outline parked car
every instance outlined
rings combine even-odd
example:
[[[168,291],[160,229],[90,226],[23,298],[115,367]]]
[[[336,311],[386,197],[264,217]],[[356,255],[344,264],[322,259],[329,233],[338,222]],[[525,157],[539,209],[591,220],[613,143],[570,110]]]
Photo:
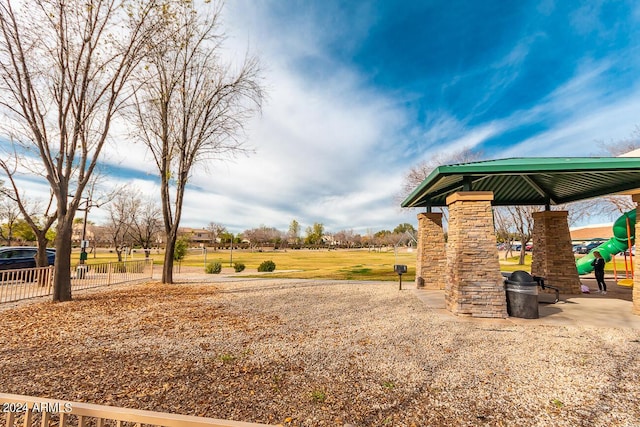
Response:
[[[582,254],[587,254],[591,252],[594,249],[601,245],[604,242],[591,242],[585,245],[579,245],[575,251],[575,253]]]
[[[521,244],[517,244],[513,246],[513,250],[517,252],[521,251],[522,246]],[[532,251],[533,245],[532,243],[529,243],[525,245],[525,251]]]
[[[0,247],[0,270],[18,269],[27,268],[32,268],[36,267],[36,261],[35,259],[37,251],[37,247]],[[55,249],[46,249],[47,252],[48,264],[53,265],[55,261]]]

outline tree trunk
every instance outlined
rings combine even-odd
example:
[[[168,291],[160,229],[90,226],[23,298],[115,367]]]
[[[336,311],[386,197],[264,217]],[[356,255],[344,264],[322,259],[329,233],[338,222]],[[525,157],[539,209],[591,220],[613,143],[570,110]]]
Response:
[[[71,250],[72,224],[73,218],[68,219],[64,217],[59,216],[58,220],[56,242],[56,255],[54,271],[53,300],[57,302],[71,301],[72,297],[71,292]]]
[[[45,233],[37,233],[36,235],[37,241],[36,267],[44,267],[48,266],[47,245],[49,241],[46,237]]]
[[[162,283],[167,284],[173,284],[173,274],[174,253],[177,235],[173,233],[167,233],[167,239],[165,251],[163,268],[162,279]]]
[[[46,237],[46,232],[36,233],[37,241],[36,266],[39,267],[44,267],[48,266],[47,245],[49,241]],[[47,285],[45,278],[47,276],[41,272],[37,272],[37,279],[38,285],[43,287]]]

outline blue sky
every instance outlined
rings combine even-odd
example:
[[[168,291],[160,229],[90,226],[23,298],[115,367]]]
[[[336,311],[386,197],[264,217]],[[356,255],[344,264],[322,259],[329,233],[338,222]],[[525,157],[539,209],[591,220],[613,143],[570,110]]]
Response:
[[[404,174],[411,166],[430,157],[468,147],[481,151],[486,158],[541,156],[589,156],[601,154],[601,143],[629,138],[640,123],[639,3],[630,1],[434,1],[236,0],[227,2],[224,11],[228,56],[243,55],[247,51],[260,57],[268,95],[262,114],[247,125],[247,143],[257,152],[225,163],[214,163],[195,174],[185,202],[184,226],[203,227],[213,220],[236,232],[264,225],[285,230],[294,218],[304,227],[321,222],[329,232],[350,229],[360,233],[393,228],[402,222],[416,223],[416,211],[402,211],[396,202]],[[139,147],[120,142],[107,152],[113,184],[129,182],[152,194],[157,194],[153,165]],[[100,210],[91,213],[100,221]]]

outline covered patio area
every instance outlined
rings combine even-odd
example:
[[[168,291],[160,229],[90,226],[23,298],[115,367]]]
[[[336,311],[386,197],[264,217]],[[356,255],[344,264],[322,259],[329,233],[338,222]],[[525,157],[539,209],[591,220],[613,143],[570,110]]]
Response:
[[[544,206],[544,210],[534,214],[532,275],[544,277],[547,284],[557,287],[562,295],[580,295],[580,279],[573,255],[567,210],[551,210],[552,206],[613,194],[631,194],[636,205],[640,198],[636,192],[640,187],[640,158],[512,158],[437,167],[402,203],[402,207],[425,207],[425,212],[418,214],[418,248],[416,272],[416,284],[418,288],[444,290],[445,308],[454,314],[461,316],[499,318],[508,318],[503,278],[500,271],[493,215],[493,206],[530,205]],[[632,296],[632,312],[640,315],[640,275],[635,275]],[[449,212],[448,225],[448,239],[445,245],[442,213],[432,211],[433,207],[447,207]],[[638,227],[635,222],[631,226],[635,234]],[[629,246],[633,244],[633,238],[623,243]],[[634,270],[638,269],[638,261],[634,257]]]

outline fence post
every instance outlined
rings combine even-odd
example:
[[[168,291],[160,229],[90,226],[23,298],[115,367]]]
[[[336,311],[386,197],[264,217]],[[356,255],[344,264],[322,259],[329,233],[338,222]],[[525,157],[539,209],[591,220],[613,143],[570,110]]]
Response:
[[[110,285],[111,283],[112,264],[112,262],[109,262],[108,265],[107,269],[108,269],[107,281],[107,285]]]
[[[49,266],[48,270],[47,271],[48,294],[52,294],[53,290],[53,284],[55,276],[54,275],[55,271],[54,270],[54,266]]]

